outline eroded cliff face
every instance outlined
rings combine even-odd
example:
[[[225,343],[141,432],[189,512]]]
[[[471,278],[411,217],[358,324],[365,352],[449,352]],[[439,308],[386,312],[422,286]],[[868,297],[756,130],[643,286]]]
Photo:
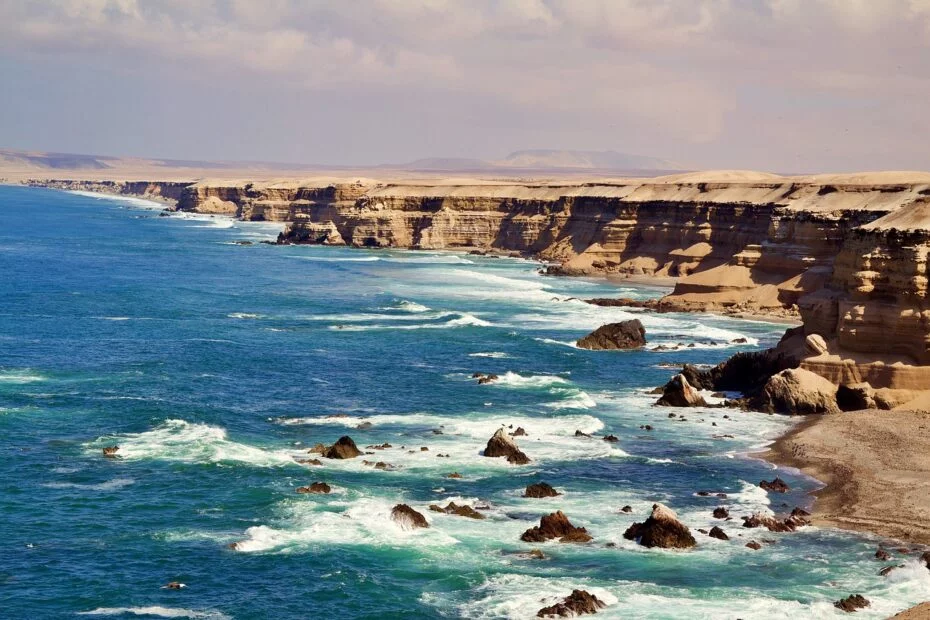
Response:
[[[102,180],[98,181],[76,180],[64,180],[45,179],[26,181],[27,185],[46,187],[71,191],[87,191],[107,194],[135,196],[151,199],[162,199],[172,202],[177,202],[186,188],[190,185],[190,182],[158,181],[120,181]]]
[[[840,384],[868,382],[875,388],[924,389],[930,387],[930,308],[927,298],[927,258],[930,253],[930,175],[908,174],[904,181],[882,174],[865,176],[789,178],[770,176],[721,180],[694,175],[613,183],[467,184],[433,184],[358,182],[199,182],[195,183],[99,182],[57,187],[176,198],[180,210],[224,214],[244,219],[290,222],[278,242],[428,249],[463,248],[485,251],[519,252],[552,262],[548,273],[574,275],[652,275],[677,277],[675,290],[661,301],[661,309],[781,313],[803,319],[804,333],[822,335],[828,350],[807,357],[801,365]]]

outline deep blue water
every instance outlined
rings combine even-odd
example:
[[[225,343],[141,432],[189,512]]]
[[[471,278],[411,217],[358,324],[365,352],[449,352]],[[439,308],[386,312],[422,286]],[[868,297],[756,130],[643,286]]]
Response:
[[[540,276],[535,262],[436,252],[373,251],[234,243],[274,238],[275,227],[206,217],[161,217],[149,204],[33,189],[0,186],[0,613],[10,618],[121,617],[259,618],[526,617],[580,586],[610,603],[603,616],[623,618],[786,618],[839,616],[831,601],[858,591],[874,602],[860,617],[882,617],[930,596],[930,575],[915,562],[883,579],[872,556],[877,540],[813,527],[788,535],[743,530],[738,519],[721,524],[734,540],[722,542],[696,533],[700,546],[689,552],[645,550],[622,538],[622,532],[659,500],[676,510],[693,531],[716,524],[710,511],[725,504],[735,516],[804,504],[817,482],[779,470],[794,490],[770,501],[755,483],[775,475],[770,465],[744,455],[790,427],[786,418],[721,410],[687,411],[688,422],[671,419],[645,392],[670,377],[669,362],[715,363],[740,350],[772,345],[784,330],[781,326],[690,315],[641,315],[653,344],[696,343],[697,347],[670,352],[588,352],[570,343],[602,323],[633,316],[632,312],[583,304],[573,297],[660,295],[660,290]],[[591,545],[525,544],[518,537],[543,514],[558,509],[594,534]],[[316,442],[330,443],[345,433],[361,447],[390,442],[394,447],[350,461],[328,461],[319,467],[296,464]],[[480,456],[485,442],[501,424],[525,427],[520,444],[534,462],[518,467]],[[387,516],[399,501],[425,512],[431,528],[405,532]],[[428,511],[428,505],[450,501],[491,506],[482,522]],[[558,499],[530,500],[519,497],[524,486],[540,479],[565,492]],[[331,495],[297,495],[294,488],[319,480],[333,485]],[[501,381],[480,387],[470,376],[476,371],[497,373]],[[576,431],[619,436],[617,444],[573,436]],[[541,547],[549,560],[526,560],[512,553]],[[756,552],[743,547],[752,538],[774,541]],[[694,495],[704,489],[728,493],[726,501]],[[101,448],[119,444],[120,459],[103,458]],[[374,470],[363,459],[391,463],[392,471]],[[161,588],[171,580],[188,584],[180,591]]]

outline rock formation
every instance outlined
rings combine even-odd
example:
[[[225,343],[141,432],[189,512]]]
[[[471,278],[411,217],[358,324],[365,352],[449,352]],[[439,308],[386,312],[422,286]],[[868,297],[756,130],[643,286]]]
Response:
[[[709,532],[708,536],[721,540],[725,540],[723,541],[729,540],[729,536],[718,526],[713,526]]]
[[[837,387],[827,379],[803,368],[784,370],[771,377],[763,389],[757,406],[764,411],[791,414],[837,413],[839,409],[836,400]]]
[[[865,608],[870,606],[870,602],[864,597],[858,594],[855,594],[835,602],[833,606],[845,612],[854,612],[859,609]]]
[[[521,465],[529,463],[530,461],[526,454],[521,451],[513,439],[501,428],[496,431],[494,435],[490,438],[484,451],[482,456],[489,457],[505,457],[509,463]]]
[[[587,542],[593,539],[584,527],[575,527],[561,511],[557,511],[541,518],[539,526],[535,526],[525,531],[521,536],[521,540],[525,542],[543,542],[553,539],[558,538],[560,542]]]
[[[472,507],[465,505],[458,505],[453,502],[449,502],[447,506],[443,507],[436,505],[430,505],[430,510],[434,512],[439,512],[447,514],[454,514],[460,516],[481,520],[485,518],[484,515],[478,512]]]
[[[784,493],[790,490],[789,486],[778,476],[771,481],[766,481],[764,480],[759,483],[759,487],[767,491],[773,492]]]
[[[391,512],[391,519],[400,525],[403,529],[407,530],[419,528],[428,528],[429,524],[423,515],[406,504],[399,504],[394,506]]]
[[[331,487],[327,484],[323,482],[315,482],[310,485],[296,488],[296,492],[302,494],[327,494],[331,492]]]
[[[347,459],[354,458],[363,454],[357,447],[354,441],[348,436],[343,436],[337,440],[334,444],[327,449],[324,454],[325,458],[334,459]]]
[[[662,406],[685,407],[703,407],[707,406],[705,399],[693,388],[683,374],[676,374],[666,385],[663,390],[663,394],[655,404]]]
[[[624,538],[636,541],[645,547],[676,548],[687,548],[694,547],[697,543],[688,528],[678,520],[677,516],[672,510],[661,504],[654,504],[652,512],[644,523],[634,523],[623,534]]]
[[[592,350],[618,350],[640,348],[646,344],[646,331],[639,319],[634,319],[617,323],[605,324],[577,341],[577,347]]]
[[[596,613],[598,609],[606,607],[605,603],[601,601],[595,596],[583,590],[574,589],[571,594],[562,601],[553,605],[539,610],[536,616],[540,618],[553,617],[569,617]]]
[[[544,482],[531,484],[526,487],[523,497],[530,498],[540,498],[555,497],[561,495],[561,494],[548,484]]]

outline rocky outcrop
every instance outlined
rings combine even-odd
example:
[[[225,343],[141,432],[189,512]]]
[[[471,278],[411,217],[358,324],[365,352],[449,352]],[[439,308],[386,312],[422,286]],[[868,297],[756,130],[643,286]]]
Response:
[[[637,318],[626,321],[603,325],[577,341],[576,345],[580,348],[595,350],[620,350],[640,348],[646,344],[646,332],[641,322]]]
[[[784,370],[771,377],[763,389],[756,406],[764,411],[789,414],[838,413],[839,409],[836,399],[837,387],[827,379],[802,368]]]
[[[555,497],[561,495],[561,494],[548,484],[544,482],[531,484],[526,487],[523,497],[530,498],[542,498]]]
[[[329,494],[331,491],[331,487],[327,483],[321,482],[315,482],[310,485],[296,488],[296,492],[300,494]]]
[[[767,491],[772,492],[785,493],[790,490],[789,486],[779,476],[770,481],[766,481],[764,480],[759,483],[759,487]]]
[[[526,464],[530,462],[529,457],[521,451],[513,439],[501,428],[496,431],[494,435],[490,438],[484,451],[482,456],[489,457],[505,457],[509,463],[520,465]]]
[[[555,617],[570,617],[589,614],[596,614],[597,610],[606,607],[606,604],[593,595],[583,590],[574,589],[572,593],[560,602],[553,605],[540,609],[537,614],[538,618]]]
[[[623,534],[624,538],[637,541],[641,545],[646,547],[673,548],[691,548],[697,544],[687,527],[679,521],[674,511],[661,504],[654,504],[652,512],[644,523],[634,523]]]
[[[357,447],[354,441],[348,436],[341,437],[322,454],[327,458],[332,459],[347,459],[354,458],[363,454]]]
[[[54,188],[69,191],[83,191],[114,195],[119,195],[140,197],[152,200],[162,200],[172,205],[178,202],[185,190],[193,182],[175,181],[124,181],[102,180],[73,180],[37,179],[24,182],[28,185]]]
[[[540,525],[526,530],[521,536],[521,540],[525,542],[543,542],[557,538],[562,543],[575,542],[587,542],[593,539],[584,527],[575,527],[563,512],[557,511],[541,518]]]
[[[430,505],[430,511],[448,514],[452,514],[469,518],[480,520],[485,519],[484,515],[467,505],[458,505],[453,502],[449,502],[444,508],[438,505]]]
[[[399,504],[394,506],[391,512],[391,519],[400,525],[401,528],[407,530],[421,528],[428,528],[429,524],[423,515],[408,505],[404,504]]]
[[[860,609],[865,608],[870,606],[870,601],[864,597],[858,594],[855,594],[835,602],[833,606],[845,612],[854,612]]]
[[[684,407],[703,407],[707,406],[705,399],[693,388],[683,374],[678,374],[673,377],[663,389],[663,393],[656,403],[661,406]]]

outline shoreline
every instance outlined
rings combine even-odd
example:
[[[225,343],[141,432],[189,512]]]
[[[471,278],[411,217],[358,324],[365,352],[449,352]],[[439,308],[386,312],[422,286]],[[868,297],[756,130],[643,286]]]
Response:
[[[836,414],[810,415],[778,439],[765,450],[754,455],[775,465],[792,467],[823,483],[823,487],[811,493],[814,499],[811,520],[816,525],[871,534],[917,545],[930,545],[930,459],[923,457],[930,449],[930,415],[908,411],[863,410]]]

